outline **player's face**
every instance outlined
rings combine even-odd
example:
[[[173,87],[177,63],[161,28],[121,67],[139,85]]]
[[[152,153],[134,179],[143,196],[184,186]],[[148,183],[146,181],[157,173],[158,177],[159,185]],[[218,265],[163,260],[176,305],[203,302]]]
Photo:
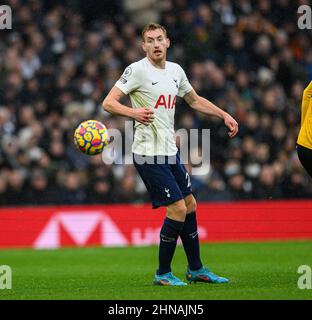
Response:
[[[155,29],[157,30],[151,30],[146,32],[144,36],[144,41],[142,44],[143,49],[146,53],[149,58],[156,62],[161,61],[166,59],[166,54],[168,46],[169,48],[170,43],[169,39],[165,36],[164,32],[160,29]]]

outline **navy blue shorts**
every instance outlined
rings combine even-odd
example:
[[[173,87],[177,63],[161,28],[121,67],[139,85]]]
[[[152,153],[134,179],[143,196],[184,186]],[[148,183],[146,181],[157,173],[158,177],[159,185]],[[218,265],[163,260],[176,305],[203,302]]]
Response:
[[[156,162],[157,156],[153,157],[134,155],[134,164],[146,187],[151,197],[152,202],[152,206],[154,209],[162,206],[166,206],[179,200],[183,199],[192,192],[190,177],[183,164],[180,163],[180,157],[178,152],[175,156],[170,157],[166,156],[162,156],[162,163]],[[151,160],[143,163],[142,159],[147,159]],[[153,162],[152,164],[147,162]]]

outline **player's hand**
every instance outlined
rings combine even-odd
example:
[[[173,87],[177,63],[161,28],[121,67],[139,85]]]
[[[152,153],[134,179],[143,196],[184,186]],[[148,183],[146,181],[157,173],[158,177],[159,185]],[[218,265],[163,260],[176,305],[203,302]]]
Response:
[[[230,129],[230,132],[228,134],[230,138],[233,138],[238,132],[238,124],[234,118],[227,113],[224,116],[224,122],[226,126]]]
[[[133,109],[134,113],[133,118],[134,119],[139,122],[147,126],[148,125],[153,122],[154,118],[154,112],[152,109],[146,108],[139,108],[137,109]]]

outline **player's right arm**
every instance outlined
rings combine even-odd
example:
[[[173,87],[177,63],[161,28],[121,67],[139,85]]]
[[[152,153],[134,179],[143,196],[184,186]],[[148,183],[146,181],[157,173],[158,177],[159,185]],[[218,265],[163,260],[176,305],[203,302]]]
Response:
[[[303,93],[302,103],[301,110],[301,125],[303,124],[307,111],[312,100],[312,80],[307,87],[305,89]]]
[[[140,108],[134,109],[124,105],[119,102],[125,95],[117,86],[114,86],[108,94],[104,100],[102,104],[104,110],[112,114],[131,118],[145,125],[150,124],[154,119],[154,113],[152,109],[146,108]]]

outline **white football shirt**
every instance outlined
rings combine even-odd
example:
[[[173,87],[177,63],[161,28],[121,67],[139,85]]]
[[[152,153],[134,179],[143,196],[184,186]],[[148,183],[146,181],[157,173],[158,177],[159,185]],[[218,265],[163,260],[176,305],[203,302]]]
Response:
[[[132,152],[141,155],[151,156],[160,155],[175,155],[177,151],[174,128],[174,117],[176,100],[176,96],[182,97],[193,89],[189,82],[183,69],[178,64],[166,61],[165,68],[160,70],[151,64],[147,57],[128,66],[119,80],[115,84],[123,93],[130,96],[131,103],[133,108],[140,108],[145,107],[153,109],[155,118],[153,122],[147,126],[135,121],[135,131]]]

